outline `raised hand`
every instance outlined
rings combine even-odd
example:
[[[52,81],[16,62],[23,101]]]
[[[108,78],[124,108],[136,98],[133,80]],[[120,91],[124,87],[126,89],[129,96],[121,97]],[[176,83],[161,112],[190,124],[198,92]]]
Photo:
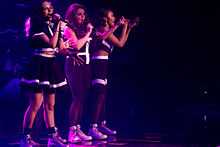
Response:
[[[133,27],[138,25],[140,21],[140,18],[138,17],[133,18],[135,19],[129,20],[128,26],[129,24],[129,28],[133,28]]]
[[[116,25],[120,26],[121,25],[125,23],[126,20],[123,15],[116,23]]]
[[[59,21],[59,23],[60,31],[64,31],[64,29],[67,24],[67,23],[63,21]]]
[[[70,40],[66,40],[64,43],[64,47],[66,48],[70,48],[71,47],[71,43]]]
[[[88,23],[86,27],[87,27],[87,30],[88,32],[92,32],[93,28],[94,28],[92,24],[90,23]]]

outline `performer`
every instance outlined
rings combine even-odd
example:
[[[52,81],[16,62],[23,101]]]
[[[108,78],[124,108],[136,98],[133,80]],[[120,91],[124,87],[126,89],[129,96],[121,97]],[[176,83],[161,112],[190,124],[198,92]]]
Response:
[[[112,10],[110,9],[102,9],[96,18],[95,29],[96,27],[95,35],[92,41],[91,63],[92,73],[92,79],[93,101],[95,102],[92,117],[92,122],[91,127],[89,130],[89,135],[96,139],[106,139],[110,135],[115,135],[116,131],[109,128],[107,126],[105,118],[104,113],[106,98],[107,79],[108,69],[108,62],[109,56],[112,52],[114,46],[121,48],[125,45],[131,30],[131,29],[137,24],[128,20],[123,17],[115,24],[116,19]],[[123,28],[119,37],[117,37],[114,33],[120,26]]]
[[[63,29],[66,24],[61,21],[56,22],[52,22],[52,17],[54,9],[51,2],[47,0],[39,2],[39,6],[36,7],[27,22],[25,23],[26,27],[26,34],[28,37],[30,47],[33,51],[33,54],[24,74],[21,80],[21,86],[27,90],[33,92],[33,97],[30,98],[30,104],[27,109],[24,116],[23,125],[23,137],[21,141],[21,145],[27,146],[40,145],[31,138],[31,133],[36,115],[43,102],[44,114],[44,118],[46,125],[48,133],[48,145],[62,146],[66,145],[67,141],[59,136],[58,131],[55,124],[54,116],[55,94],[56,88],[66,85],[67,83],[65,79],[64,72],[62,73],[60,66],[58,62],[55,57],[58,50],[58,48],[65,49],[65,45],[61,37],[61,33]]]
[[[75,142],[92,140],[92,137],[87,135],[81,130],[80,125],[86,97],[87,97],[91,82],[90,73],[90,68],[89,61],[90,63],[89,48],[89,44],[91,39],[90,36],[94,27],[90,24],[92,23],[87,23],[87,19],[86,10],[85,6],[77,3],[73,3],[67,9],[65,18],[68,23],[68,27],[65,28],[64,35],[64,40],[68,40],[70,47],[70,52],[69,56],[67,56],[65,64],[65,71],[68,83],[70,87],[72,95],[72,103],[69,110],[69,125],[70,125],[68,138],[69,142],[75,143]]]

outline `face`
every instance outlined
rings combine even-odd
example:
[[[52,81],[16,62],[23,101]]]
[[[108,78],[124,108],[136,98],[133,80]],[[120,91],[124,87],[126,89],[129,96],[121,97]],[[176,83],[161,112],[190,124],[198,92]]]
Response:
[[[41,6],[42,6],[42,14],[44,18],[45,16],[45,19],[51,21],[52,20],[52,16],[54,8],[53,7],[51,3],[51,2],[44,1]]]
[[[79,25],[83,23],[85,20],[85,10],[81,8],[79,8],[76,12],[75,16],[74,19],[75,17],[75,22]]]
[[[110,27],[114,26],[115,24],[115,19],[116,19],[113,12],[112,11],[108,11],[107,16],[107,22]]]

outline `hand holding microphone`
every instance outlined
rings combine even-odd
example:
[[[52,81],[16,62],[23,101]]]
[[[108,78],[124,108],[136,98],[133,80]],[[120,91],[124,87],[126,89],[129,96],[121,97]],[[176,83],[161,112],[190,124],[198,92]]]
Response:
[[[131,28],[133,28],[133,27],[138,25],[140,21],[140,18],[139,17],[135,17],[131,19],[126,19],[123,15],[116,24],[117,25],[127,25]]]
[[[125,20],[124,16],[120,16],[122,17],[116,22],[116,25],[120,26],[121,25],[126,23],[126,18]]]
[[[54,13],[52,17],[53,22],[56,23],[60,23],[60,27],[63,28],[69,23],[64,19],[63,19],[61,15],[57,13]]]
[[[57,23],[62,20],[62,18],[60,14],[56,13],[55,13],[53,14],[52,15],[52,21],[55,23]]]
[[[65,30],[64,29],[67,24],[66,22],[61,21],[59,22],[60,24],[60,30],[61,32]]]
[[[133,27],[138,25],[140,21],[140,18],[138,17],[134,17],[134,18],[129,20],[128,24],[130,28],[134,28]]]
[[[57,28],[58,26],[58,31],[59,31],[61,36],[59,37],[63,38],[64,30],[64,29],[68,23],[68,22],[63,19],[60,14],[56,13],[54,13],[52,17],[53,22],[57,24],[58,25]]]
[[[62,21],[67,23],[65,19],[63,19],[61,15],[57,13],[54,13],[52,17],[52,19],[55,23],[56,22]]]
[[[88,32],[91,33],[94,27],[93,26],[91,23],[88,23],[86,27]]]

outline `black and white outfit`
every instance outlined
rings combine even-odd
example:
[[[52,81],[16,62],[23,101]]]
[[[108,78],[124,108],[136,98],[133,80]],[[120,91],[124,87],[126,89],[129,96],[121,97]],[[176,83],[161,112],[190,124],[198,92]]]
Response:
[[[113,45],[107,41],[103,39],[99,39],[98,37],[94,37],[93,42],[91,53],[92,54],[91,59],[92,78],[92,89],[93,97],[95,101],[100,101],[96,103],[101,103],[104,105],[105,105],[107,88],[108,67],[108,62],[109,56],[94,56],[93,53],[99,50],[103,50],[111,54],[113,50]],[[93,123],[96,123],[101,121],[105,119],[105,113],[104,115],[105,110],[105,106],[103,106],[104,107],[99,109],[102,109],[101,112],[100,116],[94,116],[93,120]],[[101,101],[100,99],[99,96],[102,95]],[[98,109],[100,108],[96,108],[94,109]],[[98,107],[97,105],[96,107]]]
[[[29,63],[28,64],[22,78],[21,77],[21,82],[22,86],[29,89],[36,93],[37,92],[41,92],[45,91],[50,93],[54,93],[56,88],[63,86],[67,84],[63,70],[61,65],[56,57],[56,54],[58,49],[56,48],[52,48],[46,43],[39,39],[40,40],[32,40],[32,38],[42,34],[46,34],[49,38],[53,36],[53,26],[52,26],[45,23],[43,24],[33,25],[32,27],[30,36],[29,41],[30,47],[33,51],[33,53]]]
[[[113,50],[113,45],[107,41],[103,39],[101,39],[96,36],[93,39],[91,54],[92,54],[91,59],[92,79],[92,83],[91,81],[92,87],[92,98],[93,104],[92,109],[93,107],[92,114],[91,127],[89,130],[89,135],[90,135],[95,139],[99,139],[97,140],[103,139],[107,139],[107,137],[112,135],[116,135],[117,132],[107,127],[105,117],[105,110],[107,86],[108,68],[108,62],[109,56],[108,56]],[[104,50],[109,54],[105,56],[94,55],[96,54],[94,53],[101,50]]]

